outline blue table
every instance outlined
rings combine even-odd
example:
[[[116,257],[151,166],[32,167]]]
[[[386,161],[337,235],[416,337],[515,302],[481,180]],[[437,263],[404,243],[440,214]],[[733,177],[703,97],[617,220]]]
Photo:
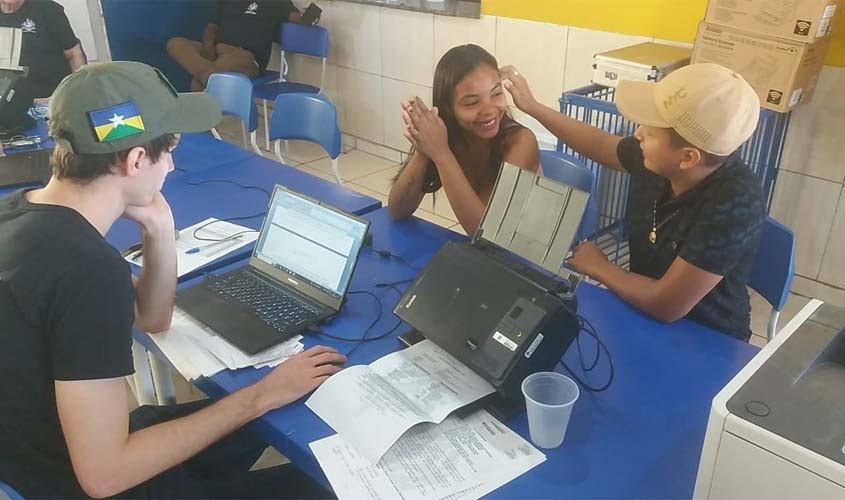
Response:
[[[209,137],[192,134],[187,136],[188,153],[181,153],[173,162],[179,170],[170,173],[162,191],[172,208],[177,229],[188,227],[210,217],[228,218],[254,215],[254,217],[233,222],[256,230],[260,227],[270,199],[258,189],[240,187],[245,186],[257,187],[271,193],[277,183],[348,212],[361,215],[380,208],[380,201],[304,172]],[[140,235],[137,225],[122,218],[114,224],[106,236],[107,240],[118,249],[122,250],[140,241]],[[184,280],[243,258],[251,253],[253,245],[247,245],[180,279]],[[208,165],[214,159],[201,147],[208,143],[213,151],[218,151],[216,166]],[[175,150],[180,152],[182,144]],[[196,152],[199,156],[188,156]]]
[[[188,174],[225,164],[234,164],[256,156],[255,154],[234,144],[219,140],[208,133],[187,133],[181,135],[181,139],[172,156],[176,170],[168,176],[169,180]]]
[[[607,291],[585,283],[578,289],[579,313],[592,322],[612,353],[617,376],[607,392],[593,393],[583,390],[574,410],[563,447],[546,451],[548,461],[490,495],[494,498],[546,498],[691,497],[711,399],[756,353],[756,348],[687,320],[667,326],[647,318]],[[307,444],[334,432],[301,401],[269,413],[251,425],[275,447],[316,480],[328,484]],[[385,208],[363,216],[370,220],[375,247],[402,256],[416,266],[422,266],[446,240],[464,239],[455,233],[417,219],[392,222]],[[384,304],[382,317],[371,336],[389,330],[397,321],[391,312],[399,294],[386,288],[374,288],[377,283],[410,279],[416,272],[403,263],[364,250],[349,289],[376,293]],[[324,328],[329,334],[358,338],[372,320],[377,309],[371,296],[352,295],[341,315]],[[222,397],[260,379],[268,370],[245,369],[224,372],[198,382],[199,387],[213,397]],[[360,346],[352,355],[348,364],[366,364],[400,348],[395,336],[407,329],[401,326],[392,336]],[[333,345],[345,353],[355,344],[310,336],[303,341],[307,347],[319,344]],[[506,423],[523,437],[528,437],[526,417],[523,413]],[[607,374],[607,361],[603,358],[596,373],[587,378],[595,384],[602,384]],[[569,367],[579,367],[574,346],[564,357]],[[244,261],[222,268],[220,272],[243,265]],[[592,343],[585,338],[584,347],[591,354]]]
[[[46,121],[42,120],[37,120],[34,126],[24,132],[20,135],[29,136],[36,136],[41,138],[42,142],[37,146],[14,148],[5,150],[6,155],[15,153],[31,151],[39,149],[51,149],[55,146],[55,142],[48,136],[48,127]]]

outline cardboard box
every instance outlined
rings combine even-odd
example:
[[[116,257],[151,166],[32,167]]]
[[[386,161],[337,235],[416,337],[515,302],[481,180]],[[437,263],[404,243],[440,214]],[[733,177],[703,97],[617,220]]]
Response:
[[[824,38],[809,44],[771,37],[759,36],[749,33],[704,22],[700,24],[693,52],[692,63],[710,62],[720,64],[741,74],[757,91],[763,107],[776,111],[788,111],[800,103],[809,101],[815,89],[819,73],[822,69],[830,38]]]
[[[805,42],[812,42],[817,39],[825,37],[830,34],[832,27],[832,20],[838,8],[839,0],[709,0],[705,20],[710,23],[751,32],[755,34],[772,36]]]

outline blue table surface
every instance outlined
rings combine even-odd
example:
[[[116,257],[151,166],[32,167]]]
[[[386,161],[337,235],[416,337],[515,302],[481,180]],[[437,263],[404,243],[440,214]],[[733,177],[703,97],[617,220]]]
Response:
[[[249,219],[231,221],[257,231],[260,227],[270,198],[259,190],[271,193],[277,183],[348,212],[361,215],[381,207],[380,201],[304,172],[211,138],[192,134],[175,150],[174,154],[187,145],[187,153],[181,153],[173,161],[178,169],[169,175],[162,190],[172,209],[177,230],[188,227],[210,217],[223,218],[254,216]],[[107,233],[106,239],[120,251],[140,241],[141,236],[137,224],[120,218]],[[254,245],[247,245],[216,260],[201,269],[180,278],[184,280],[249,256]],[[206,154],[208,150],[217,151],[217,165],[207,166],[214,159]]]
[[[39,145],[35,146],[15,148],[5,150],[5,154],[11,154],[36,150],[39,149],[52,149],[55,145],[53,139],[49,137],[47,123],[43,120],[38,120],[33,127],[25,131],[20,135],[29,136],[35,136],[39,137],[43,140]]]
[[[754,347],[685,319],[668,326],[647,318],[606,290],[583,283],[578,291],[579,313],[592,322],[612,354],[616,375],[612,386],[606,392],[592,393],[583,389],[574,409],[563,446],[545,451],[548,461],[492,493],[489,498],[618,498],[691,497],[712,398],[758,351]],[[325,485],[327,481],[307,444],[333,434],[333,430],[304,405],[304,399],[272,412],[250,425],[301,469]],[[464,240],[462,236],[418,219],[393,222],[384,208],[363,216],[370,220],[375,248],[388,250],[422,267],[446,240]],[[362,252],[349,291],[367,290],[376,294],[383,303],[383,313],[371,336],[387,331],[398,321],[391,312],[399,298],[396,292],[375,284],[412,278],[417,271],[395,259],[383,258],[370,251]],[[323,328],[329,333],[358,339],[378,311],[372,297],[352,293],[341,315]],[[247,369],[226,371],[198,382],[199,387],[213,397],[222,397],[260,379],[268,370]],[[401,347],[395,337],[408,329],[403,324],[391,337],[361,345],[351,356],[348,365],[367,364]],[[566,364],[596,386],[606,381],[608,362],[604,356],[595,372],[586,376],[580,371],[575,344],[565,355]],[[331,345],[346,353],[354,344],[310,336],[302,341],[308,347],[319,344]],[[527,420],[523,412],[506,423],[516,432],[528,439]],[[587,355],[594,353],[594,343],[582,334],[582,345]],[[218,270],[223,272],[246,264],[242,261]],[[182,286],[199,282],[198,278]],[[556,370],[566,372],[560,364]]]

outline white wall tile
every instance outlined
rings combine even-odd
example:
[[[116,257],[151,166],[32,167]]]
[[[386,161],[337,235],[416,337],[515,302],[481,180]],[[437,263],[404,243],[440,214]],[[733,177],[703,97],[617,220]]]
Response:
[[[838,205],[838,209],[833,221],[832,228],[823,259],[819,275],[819,280],[823,282],[832,284],[839,287],[845,288],[845,189],[843,189]]]
[[[387,8],[382,8],[381,13],[381,42],[382,74],[387,77],[423,85],[431,85],[433,77],[434,60],[433,51],[434,15]]]
[[[339,66],[375,74],[381,74],[381,52],[380,9],[376,7],[345,2],[332,2],[331,7],[331,15],[330,48],[329,61]]]
[[[570,90],[587,85],[591,82],[593,58],[594,54],[653,40],[652,38],[591,30],[573,27],[569,31],[566,59],[565,78],[562,86],[566,90]]]
[[[417,96],[429,105],[432,101],[432,87],[423,86],[395,80],[388,78],[382,78],[383,89],[384,129],[385,145],[398,150],[407,152],[410,148],[410,144],[403,134],[404,128],[404,123],[401,118],[400,103],[404,100]]]
[[[288,72],[286,79],[292,82],[306,83],[318,87],[320,86],[321,74],[321,59],[297,54],[291,54],[287,56],[288,66]],[[325,79],[323,83],[325,93],[330,95],[332,87],[336,87],[336,67],[327,63]]]
[[[787,140],[781,165],[783,169],[841,182],[845,176],[845,139],[845,119],[845,68],[825,66],[820,76],[813,100],[796,108],[792,114]]]
[[[781,171],[778,177],[772,204],[771,215],[792,229],[796,236],[796,248],[795,269],[798,274],[815,279],[818,275],[842,188],[841,184],[793,173],[788,171]]]
[[[482,16],[479,20],[446,16],[434,16],[434,67],[440,59],[450,48],[460,45],[471,43],[481,46],[492,54],[496,54],[496,24],[497,20],[495,16]]]
[[[499,17],[497,21],[496,46],[496,56],[500,65],[514,65],[527,79],[536,98],[547,105],[556,108],[563,87],[565,59],[567,52],[567,33],[570,28],[559,25]]]
[[[341,67],[337,68],[337,86],[338,90],[337,103],[338,108],[342,110],[339,115],[342,130],[347,133],[383,145],[384,138],[382,78],[383,77],[346,68]]]

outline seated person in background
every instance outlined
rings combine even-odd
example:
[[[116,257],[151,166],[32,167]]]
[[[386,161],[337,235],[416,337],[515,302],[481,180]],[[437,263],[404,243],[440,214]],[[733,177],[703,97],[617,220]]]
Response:
[[[630,271],[610,263],[596,243],[582,242],[568,262],[570,266],[602,283],[633,306],[662,321],[671,322],[685,317],[743,340],[750,339],[750,301],[746,286],[766,210],[760,182],[735,151],[754,134],[761,108],[755,90],[739,75],[716,64],[696,64],[674,71],[659,83],[620,81],[615,97],[620,114],[639,125],[633,137],[621,138],[545,107],[534,99],[524,78],[511,66],[500,71],[517,107],[537,119],[569,147],[603,165],[630,173],[626,225],[630,250]]]
[[[469,44],[451,48],[440,60],[436,68],[433,83],[433,107],[429,110],[419,98],[403,104],[403,118],[406,124],[405,135],[413,146],[408,162],[403,167],[390,191],[388,206],[393,218],[409,217],[419,206],[425,194],[437,192],[442,186],[460,224],[469,235],[473,235],[479,225],[503,161],[536,172],[539,167],[539,149],[534,133],[514,121],[507,113],[507,103],[495,58],[479,46]]]
[[[281,24],[287,22],[299,22],[301,14],[290,0],[217,0],[217,12],[215,21],[206,26],[201,43],[180,37],[170,39],[167,43],[167,50],[171,58],[192,75],[191,90],[196,91],[204,89],[211,74],[217,72],[238,72],[252,78],[264,71],[269,62],[272,45],[277,38]]]
[[[48,98],[63,78],[86,63],[80,43],[72,29],[62,6],[51,0],[0,0],[0,27],[21,28],[23,37],[20,58],[20,65],[29,68],[28,76],[23,84],[27,86],[28,94],[35,98]]]
[[[249,468],[267,446],[242,426],[267,412],[297,400],[339,370],[346,358],[328,347],[315,347],[287,360],[256,383],[215,402],[208,400],[173,406],[141,406],[129,415],[125,377],[133,373],[132,328],[155,333],[170,328],[177,276],[173,213],[160,191],[167,174],[174,169],[171,153],[179,141],[179,133],[207,130],[218,123],[222,114],[212,98],[203,94],[178,94],[156,69],[133,61],[88,65],[62,81],[52,97],[49,110],[50,133],[57,141],[51,160],[53,176],[45,188],[22,191],[0,199],[0,421],[0,480],[10,485],[25,498],[100,498],[118,495],[123,498],[315,498],[329,495],[291,465],[251,472]],[[127,262],[103,237],[119,217],[137,223],[143,241],[144,265],[139,278],[132,277]]]

